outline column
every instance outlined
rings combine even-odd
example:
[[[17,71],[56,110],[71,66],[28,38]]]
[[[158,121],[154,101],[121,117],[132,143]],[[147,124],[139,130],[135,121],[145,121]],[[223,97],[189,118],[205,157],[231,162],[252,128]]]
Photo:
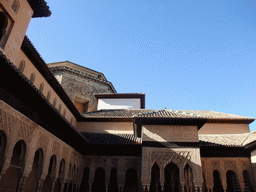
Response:
[[[64,192],[65,182],[60,182],[60,192]]]
[[[25,184],[27,177],[20,177],[18,182],[17,189],[16,191],[19,192],[23,192],[25,185]]]
[[[42,191],[42,190],[44,179],[40,179],[37,183],[37,190],[35,191],[40,192]]]

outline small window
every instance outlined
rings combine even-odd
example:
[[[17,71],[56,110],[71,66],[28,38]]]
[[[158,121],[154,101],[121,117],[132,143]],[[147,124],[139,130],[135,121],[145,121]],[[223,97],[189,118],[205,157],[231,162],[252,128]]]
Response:
[[[42,94],[44,87],[44,83],[41,83],[40,86],[39,90]]]
[[[62,107],[61,103],[59,106],[59,109],[58,109],[61,114]]]
[[[56,97],[53,102],[53,105],[55,108],[57,101]]]
[[[35,79],[35,73],[33,73],[35,72],[31,73],[30,80],[32,84],[34,83]]]
[[[22,60],[19,65],[19,68],[18,68],[21,73],[23,73],[25,68],[25,62],[26,61]]]
[[[0,41],[4,35],[5,35],[7,26],[8,26],[8,20],[5,14],[3,13],[5,12],[0,12]]]
[[[65,118],[66,114],[66,110],[65,108],[63,115]]]
[[[47,101],[50,101],[51,96],[51,92],[49,91],[47,95]]]
[[[18,0],[14,0],[14,1],[11,7],[12,7],[13,10],[16,14],[18,12],[20,5],[20,4]]]

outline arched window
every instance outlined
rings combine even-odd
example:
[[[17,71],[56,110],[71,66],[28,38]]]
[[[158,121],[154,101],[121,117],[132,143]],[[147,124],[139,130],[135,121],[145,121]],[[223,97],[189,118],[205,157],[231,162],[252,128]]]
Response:
[[[25,68],[25,62],[26,61],[22,60],[19,65],[19,68],[18,68],[21,73],[23,73]]]
[[[6,29],[8,25],[8,20],[5,14],[3,13],[5,12],[0,11],[0,41],[2,39],[6,32]]]
[[[51,96],[51,92],[49,91],[48,90],[47,97],[47,101],[50,101]]]
[[[55,108],[57,101],[57,100],[58,99],[54,98],[53,105]]]
[[[61,114],[62,106],[61,104],[60,104],[58,109]]]
[[[18,0],[14,0],[14,1],[11,7],[12,7],[13,10],[16,14],[18,12],[20,5],[20,4]]]
[[[41,83],[39,89],[39,90],[42,94],[44,87],[44,83]]]
[[[35,80],[35,74],[36,73],[32,72],[30,78],[31,83],[33,84]]]
[[[66,115],[66,108],[63,113],[64,118]]]

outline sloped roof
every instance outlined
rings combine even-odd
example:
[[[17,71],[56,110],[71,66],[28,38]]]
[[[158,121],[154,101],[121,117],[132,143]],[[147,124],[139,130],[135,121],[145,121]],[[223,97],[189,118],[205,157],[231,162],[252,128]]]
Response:
[[[187,118],[191,119],[198,118],[204,118],[205,120],[205,117],[201,116],[196,114],[184,113],[177,111],[165,109],[161,110],[153,111],[149,111],[141,113],[136,114],[132,117],[139,118]]]
[[[249,137],[250,133],[246,133],[242,134],[199,134],[199,142],[200,146],[218,146],[235,147],[240,147],[244,146],[244,143],[248,137]]]
[[[95,118],[131,118],[135,115],[137,114],[150,112],[157,111],[159,110],[142,109],[109,109],[107,110],[102,110],[94,111],[86,113],[83,114],[84,117]]]
[[[249,123],[253,122],[255,120],[254,118],[237,115],[211,111],[204,111],[182,110],[170,110],[166,109],[162,110],[144,109],[110,109],[106,110],[101,110],[85,113],[84,112],[83,117],[88,118],[120,118],[118,119],[125,118],[140,118],[138,117],[145,118],[159,117],[172,118],[180,118],[199,119],[203,119],[201,118],[207,119],[207,123],[224,122],[230,122]]]
[[[136,145],[141,144],[141,140],[140,138],[136,138],[134,135],[130,134],[117,134],[99,133],[93,133],[83,132],[82,135],[88,140],[89,144],[96,145]]]

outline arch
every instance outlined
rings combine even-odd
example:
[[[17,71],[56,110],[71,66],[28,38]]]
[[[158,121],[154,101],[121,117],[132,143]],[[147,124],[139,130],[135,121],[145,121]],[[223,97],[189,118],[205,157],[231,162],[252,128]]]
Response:
[[[24,73],[25,65],[25,61],[23,59],[21,62],[20,60],[19,68],[18,68],[21,73]]]
[[[157,163],[155,162],[151,169],[151,179],[150,188],[150,192],[156,192],[161,191],[160,180],[159,182],[160,176],[160,169]]]
[[[54,192],[60,192],[61,186],[61,182],[63,182],[65,175],[65,161],[63,158],[60,163],[58,175],[58,177],[54,186]]]
[[[241,191],[241,189],[235,173],[234,171],[230,170],[228,170],[226,174],[227,188],[227,192]]]
[[[80,188],[80,192],[89,192],[89,176],[90,170],[89,172],[89,167],[85,167],[83,171],[82,181],[81,184]]]
[[[0,190],[1,188],[4,192],[5,190],[5,189],[9,191],[16,191],[16,188],[18,184],[19,178],[21,175],[25,164],[26,148],[25,142],[23,140],[19,140],[15,145],[13,149],[13,152],[10,164],[10,166],[2,177],[0,181]]]
[[[40,92],[43,93],[44,85],[44,83],[41,83],[39,89]]]
[[[165,168],[164,170],[165,180],[164,187],[164,191],[167,192],[171,191],[172,192],[178,192],[180,187],[179,174],[179,169],[177,165],[173,163],[169,163]]]
[[[6,32],[6,29],[8,25],[8,21],[7,17],[4,12],[0,11],[0,41],[2,39]]]
[[[137,171],[135,169],[131,168],[129,168],[126,172],[125,183],[124,188],[124,192],[137,192],[139,191],[138,180]]]
[[[245,189],[243,190],[246,191],[254,192],[253,186],[252,185],[250,181],[249,172],[245,170],[243,172],[243,177]]]
[[[42,190],[42,192],[45,192],[52,191],[52,185],[54,178],[54,176],[56,172],[56,156],[54,155],[52,155],[50,159],[48,170],[48,173],[43,183]]]
[[[30,77],[30,81],[33,85],[34,84],[35,78],[36,76],[34,72],[32,72]]]
[[[46,100],[47,98],[47,101],[50,101],[51,95],[51,91],[48,91],[47,96]]]
[[[105,170],[101,167],[97,168],[97,169],[95,173],[94,180],[92,186],[91,192],[104,192],[106,191],[105,182]]]
[[[213,188],[213,192],[221,192],[225,191],[223,189],[221,180],[220,175],[218,170],[214,170],[213,173],[213,181],[214,185]]]
[[[108,192],[118,192],[117,177],[117,170],[116,168],[112,168],[110,174],[110,180],[108,190]]]
[[[35,191],[37,187],[39,179],[40,179],[42,173],[43,163],[43,150],[40,148],[35,152],[33,164],[32,167],[32,169],[26,181],[24,189],[26,191]]]
[[[192,168],[188,165],[190,164],[186,164],[186,166],[184,168],[185,186],[185,192],[188,192],[193,190],[193,175]]]
[[[53,106],[56,107],[57,99],[55,98],[54,97]]]
[[[7,143],[7,139],[5,134],[1,129],[0,131],[0,165],[2,163],[1,160],[4,160],[5,151]]]

